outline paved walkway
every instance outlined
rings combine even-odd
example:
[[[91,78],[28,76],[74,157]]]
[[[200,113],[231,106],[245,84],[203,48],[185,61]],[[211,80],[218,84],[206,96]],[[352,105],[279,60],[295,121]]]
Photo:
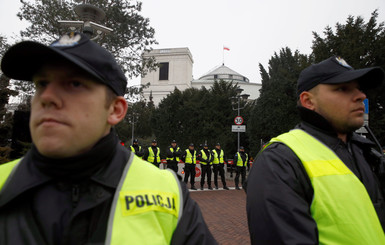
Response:
[[[199,205],[202,211],[205,220],[211,232],[219,244],[227,245],[234,244],[241,245],[246,244],[250,244],[250,241],[246,215],[246,195],[244,190],[235,190],[235,186],[233,181],[227,180],[230,190],[223,190],[221,182],[219,182],[220,189],[216,190],[207,190],[206,187],[204,191],[190,191],[191,196]]]

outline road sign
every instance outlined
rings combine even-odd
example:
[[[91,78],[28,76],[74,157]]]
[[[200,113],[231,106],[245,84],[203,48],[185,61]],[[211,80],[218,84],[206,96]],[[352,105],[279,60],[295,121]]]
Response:
[[[246,125],[232,125],[232,132],[246,132]]]
[[[369,112],[369,103],[368,99],[366,99],[363,101],[365,108],[365,112],[363,113],[368,114]]]
[[[244,119],[240,116],[238,116],[234,118],[234,123],[237,125],[242,125],[244,121]]]

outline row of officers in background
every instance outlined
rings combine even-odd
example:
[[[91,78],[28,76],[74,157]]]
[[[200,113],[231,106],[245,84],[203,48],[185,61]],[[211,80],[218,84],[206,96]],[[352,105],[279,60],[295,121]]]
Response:
[[[187,184],[189,177],[190,179],[191,189],[196,191],[195,183],[196,169],[195,167],[198,159],[201,165],[201,172],[200,189],[203,191],[206,177],[207,175],[207,181],[208,189],[212,190],[211,181],[211,175],[213,171],[215,189],[218,189],[218,174],[219,174],[223,185],[223,189],[229,190],[226,184],[225,173],[225,164],[227,164],[227,159],[223,150],[221,147],[220,143],[216,143],[214,149],[210,150],[207,144],[203,144],[203,149],[197,150],[192,142],[186,150],[181,150],[174,139],[168,148],[166,153],[167,167],[178,173],[178,164],[181,160],[185,164],[184,169],[185,176],[183,181]],[[153,140],[150,147],[143,149],[139,144],[138,140],[136,138],[130,148],[133,153],[158,167],[161,162],[160,153],[160,149],[157,145],[157,141]],[[236,173],[235,178],[235,183],[236,189],[240,190],[239,179],[241,176],[241,187],[244,182],[246,177],[246,168],[249,169],[249,157],[242,146],[241,146],[238,152],[235,154],[233,164],[234,164]]]

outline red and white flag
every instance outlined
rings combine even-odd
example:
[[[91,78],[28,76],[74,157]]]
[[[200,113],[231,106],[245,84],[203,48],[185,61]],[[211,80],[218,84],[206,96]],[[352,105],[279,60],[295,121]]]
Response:
[[[230,48],[225,46],[224,45],[223,49],[229,51],[230,51]]]

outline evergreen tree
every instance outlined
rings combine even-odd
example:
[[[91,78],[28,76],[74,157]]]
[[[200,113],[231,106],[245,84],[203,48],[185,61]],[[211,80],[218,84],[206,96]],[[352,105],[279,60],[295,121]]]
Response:
[[[149,70],[156,69],[156,64],[153,58],[142,59],[142,54],[151,50],[151,45],[157,44],[154,35],[155,31],[149,24],[149,19],[140,15],[142,4],[141,2],[133,2],[129,0],[116,1],[110,0],[87,0],[86,3],[93,5],[105,11],[106,17],[98,23],[114,30],[106,35],[103,34],[94,40],[111,52],[114,56],[127,76],[130,78],[145,74]],[[20,32],[22,38],[38,41],[46,44],[50,43],[66,32],[73,30],[73,28],[60,25],[58,20],[80,20],[80,17],[75,13],[74,8],[80,4],[75,1],[63,0],[59,1],[55,0],[41,0],[31,1],[21,0],[22,6],[17,14],[20,19],[28,21],[31,25]],[[14,85],[20,93],[19,95],[21,103],[26,104],[29,97],[33,94],[34,88],[31,83],[23,81],[14,81]],[[126,95],[136,97],[135,89],[131,88],[127,88]],[[79,27],[75,30],[81,32],[83,28]]]
[[[132,145],[132,127],[134,124],[134,138],[138,139],[142,142],[147,141],[151,141],[147,138],[153,137],[153,134],[150,122],[151,115],[154,108],[143,100],[130,104],[129,105],[128,110],[125,118],[117,125],[115,127],[119,137],[125,144],[127,146]]]
[[[2,57],[4,53],[9,47],[9,45],[6,37],[1,34],[0,35],[0,57]]]
[[[236,115],[236,111],[232,111],[231,101],[231,97],[235,96],[237,86],[230,82],[220,81],[215,81],[210,90],[203,87],[201,89],[191,88],[182,92],[176,88],[167,97],[162,100],[152,114],[151,122],[154,133],[164,152],[171,140],[175,139],[182,148],[187,148],[189,143],[194,143],[199,149],[199,145],[206,142],[210,147],[214,147],[215,143],[219,142],[229,158],[237,151],[237,139],[236,134],[231,132],[231,126]],[[248,117],[249,106],[242,110],[246,122]],[[248,144],[248,140],[245,134],[242,134],[242,143]],[[243,145],[247,148],[249,145]]]
[[[142,60],[142,53],[147,52],[151,50],[150,46],[157,43],[154,37],[155,30],[149,24],[149,19],[140,15],[142,3],[125,0],[116,1],[112,0],[89,0],[84,2],[86,2],[102,9],[106,15],[105,19],[98,23],[114,30],[113,32],[102,36],[94,41],[98,42],[113,54],[129,77],[134,77],[144,73],[149,68],[155,68],[154,59]],[[74,11],[74,7],[79,4],[74,1],[64,0],[59,1],[55,0],[41,0],[31,1],[21,0],[22,6],[17,15],[21,20],[27,20],[31,25],[21,32],[22,37],[39,41],[47,44],[58,38],[62,34],[69,31],[69,27],[64,27],[59,24],[58,20],[80,20]]]
[[[249,133],[250,143],[253,147],[251,154],[255,154],[260,149],[261,141],[264,143],[268,141],[273,137],[289,130],[295,126],[299,121],[299,119],[296,107],[297,101],[296,88],[297,80],[301,71],[310,64],[310,60],[306,55],[302,55],[297,51],[293,52],[287,47],[280,50],[279,54],[275,53],[273,57],[269,60],[269,72],[260,64],[260,71],[262,79],[262,87],[260,91],[260,95],[251,111],[248,135]]]

